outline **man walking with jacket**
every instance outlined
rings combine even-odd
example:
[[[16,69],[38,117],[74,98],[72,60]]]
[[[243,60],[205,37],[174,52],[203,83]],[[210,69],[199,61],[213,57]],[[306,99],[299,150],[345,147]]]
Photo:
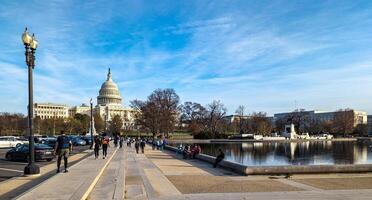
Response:
[[[61,172],[60,171],[60,167],[62,156],[64,160],[65,173],[69,172],[68,171],[67,169],[68,165],[68,158],[69,154],[72,150],[72,143],[70,139],[70,138],[65,135],[64,131],[61,131],[61,135],[59,137],[58,135],[57,141],[55,145],[55,150],[54,152],[56,156],[57,154],[57,173]]]

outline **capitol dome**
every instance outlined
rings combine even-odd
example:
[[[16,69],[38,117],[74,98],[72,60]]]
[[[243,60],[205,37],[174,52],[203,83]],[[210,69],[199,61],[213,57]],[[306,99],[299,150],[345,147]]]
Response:
[[[107,79],[102,85],[100,90],[99,91],[99,96],[97,97],[97,101],[98,105],[118,104],[121,104],[122,102],[122,98],[120,94],[118,86],[113,82],[111,73],[109,68],[108,74],[107,75]]]

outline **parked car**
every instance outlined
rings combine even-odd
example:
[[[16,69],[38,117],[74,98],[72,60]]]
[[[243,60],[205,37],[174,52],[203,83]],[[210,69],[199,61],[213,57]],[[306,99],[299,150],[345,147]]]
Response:
[[[84,140],[79,138],[80,137],[74,136],[70,136],[70,138],[72,142],[73,146],[83,146],[87,144],[88,143]]]
[[[92,141],[91,136],[80,136],[79,138],[85,141],[87,145],[93,144],[92,143]]]
[[[5,158],[10,161],[19,160],[26,161],[28,160],[29,152],[28,144],[22,144],[11,149],[6,153]],[[54,149],[51,147],[47,145],[38,143],[35,143],[35,160],[45,160],[50,161],[55,157],[54,154]]]
[[[26,142],[17,139],[15,136],[1,136],[0,139],[0,148],[7,148],[16,147],[18,145],[23,144]]]
[[[48,145],[49,146],[53,148],[54,148],[57,141],[57,139],[55,138],[45,138],[41,139],[39,143]]]

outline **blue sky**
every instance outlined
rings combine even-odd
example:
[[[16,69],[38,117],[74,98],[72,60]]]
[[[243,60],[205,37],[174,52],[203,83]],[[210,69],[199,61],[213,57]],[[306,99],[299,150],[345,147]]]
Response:
[[[25,26],[35,33],[40,45],[38,50],[34,78],[35,102],[51,102],[75,105],[88,102],[91,97],[95,98],[102,83],[106,78],[107,68],[111,67],[113,78],[118,84],[126,106],[133,99],[145,99],[155,88],[174,88],[183,101],[195,101],[204,105],[215,99],[223,101],[230,114],[234,112],[238,105],[245,105],[248,112],[257,111],[264,111],[270,114],[292,110],[297,107],[322,110],[334,110],[347,107],[372,112],[372,1],[244,1],[227,0],[209,1],[200,0],[170,1],[74,1],[70,0],[20,1],[8,1],[2,0],[0,4],[0,36],[2,40],[0,47],[0,112],[19,112],[26,113],[27,99],[27,70],[24,60],[24,48],[20,38]]]

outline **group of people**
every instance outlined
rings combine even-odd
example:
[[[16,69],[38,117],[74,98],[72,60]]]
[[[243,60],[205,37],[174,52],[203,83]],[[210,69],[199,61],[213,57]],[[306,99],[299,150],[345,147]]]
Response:
[[[164,150],[164,147],[168,144],[167,140],[166,140],[162,138],[154,138],[152,141],[152,149],[155,150],[155,149],[160,150]]]
[[[145,139],[143,139],[137,138],[135,141],[135,147],[137,155],[139,152],[140,147],[141,149],[142,154],[144,154],[144,151],[146,143]]]
[[[102,146],[102,150],[103,158],[104,160],[107,156],[107,148],[109,147],[110,139],[108,136],[99,137],[101,136],[96,135],[94,138],[94,147],[95,159],[98,159],[99,157],[99,151],[101,146]],[[114,146],[117,146],[117,142],[116,145]]]
[[[185,159],[191,158],[195,159],[197,155],[201,153],[201,149],[200,145],[196,145],[198,144],[192,146],[188,145],[187,145],[183,147],[182,148],[182,144],[179,146],[179,150],[182,151],[183,157]]]
[[[64,131],[61,131],[61,135],[57,139],[55,147],[55,155],[57,155],[57,173],[60,173],[60,168],[62,157],[64,161],[65,173],[68,172],[68,157],[72,149],[72,142],[70,138],[65,135]],[[94,147],[95,159],[99,159],[99,151],[101,146],[102,148],[103,159],[107,158],[107,149],[110,144],[110,138],[106,135],[101,137],[97,135],[94,138]],[[183,146],[181,143],[178,147],[177,152],[182,152],[184,159],[193,158],[195,159],[197,155],[201,153],[201,149],[200,145],[196,144],[191,146],[189,145]],[[138,154],[140,148],[142,153],[144,153],[146,142],[150,142],[144,138],[135,138],[137,139],[126,138],[127,144],[130,148],[132,142],[136,143],[135,144],[136,153]],[[164,139],[155,139],[151,141],[154,150],[156,148],[161,151],[167,143]],[[222,149],[218,149],[218,154],[212,167],[217,167],[217,165],[226,157]],[[116,148],[119,144],[120,148],[122,148],[124,138],[116,135],[114,138],[114,144]]]

